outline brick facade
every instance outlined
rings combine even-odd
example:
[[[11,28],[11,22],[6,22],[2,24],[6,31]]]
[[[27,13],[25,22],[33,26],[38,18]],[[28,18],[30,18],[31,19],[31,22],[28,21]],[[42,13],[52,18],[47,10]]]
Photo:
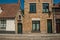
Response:
[[[12,13],[9,13],[9,15],[6,14],[6,15],[4,15],[4,18],[6,16],[7,19],[8,17],[12,18],[13,16],[14,20],[15,20],[15,33],[18,33],[19,30],[21,32],[21,30],[20,29],[22,29],[22,33],[48,33],[48,26],[47,25],[48,23],[47,23],[48,18],[50,20],[51,19],[52,20],[52,33],[55,33],[56,32],[56,27],[53,25],[54,24],[54,20],[53,20],[53,12],[52,12],[52,7],[53,7],[53,0],[25,0],[25,2],[24,2],[24,15],[22,16],[22,13],[21,10],[19,8],[20,8],[20,0],[19,0],[18,4],[15,5],[13,8],[11,8],[12,9],[14,8],[15,9],[15,6],[16,6],[16,10],[13,11],[14,12],[13,15],[10,15],[10,14],[12,14]],[[35,25],[35,28],[36,26],[39,26],[39,32],[34,32],[32,31],[32,25],[34,25],[32,24],[32,21],[39,21],[39,24],[38,25]],[[49,12],[48,13],[43,13],[42,9],[43,10],[43,3],[48,3],[49,4]],[[30,13],[30,3],[36,3],[36,12],[35,13]],[[18,28],[18,23],[22,24],[22,28]],[[6,9],[11,9],[7,7],[10,7],[10,6],[6,7]],[[21,16],[21,19],[19,19],[19,15]],[[3,12],[0,18],[2,18]],[[11,5],[13,5],[12,3]],[[9,11],[10,12],[10,10]],[[15,14],[15,13],[17,13]],[[8,11],[8,10],[7,11]],[[12,10],[11,10],[12,11]],[[7,12],[8,13],[8,12]],[[5,13],[4,13],[5,14]],[[7,16],[6,15],[7,15]],[[21,26],[21,25],[20,26]],[[36,30],[36,29],[35,30]]]
[[[36,21],[38,17],[40,20],[39,19],[40,23],[40,33],[47,33],[47,19],[52,19],[52,29],[53,33],[54,31],[53,27],[54,29],[53,24],[53,18],[52,7],[53,5],[52,0],[25,0],[24,5],[24,11],[23,24],[23,33],[32,33],[32,19],[36,19]],[[49,3],[49,7],[50,15],[49,17],[49,13],[43,13],[42,10],[42,6],[43,8],[42,3]],[[36,13],[30,13],[29,10],[30,10],[29,7],[30,6],[29,3],[36,3]]]

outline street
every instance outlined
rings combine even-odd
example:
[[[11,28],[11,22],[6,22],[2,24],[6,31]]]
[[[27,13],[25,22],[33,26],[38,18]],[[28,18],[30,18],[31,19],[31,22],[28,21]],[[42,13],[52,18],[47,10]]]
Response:
[[[0,34],[0,40],[60,40],[60,34]]]

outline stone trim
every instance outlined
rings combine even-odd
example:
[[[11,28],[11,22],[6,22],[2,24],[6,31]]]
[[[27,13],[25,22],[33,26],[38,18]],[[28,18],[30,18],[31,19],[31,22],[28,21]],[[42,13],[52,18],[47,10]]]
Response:
[[[44,3],[50,3],[48,2],[41,2]]]
[[[32,20],[39,20],[40,22],[40,18],[32,18]]]

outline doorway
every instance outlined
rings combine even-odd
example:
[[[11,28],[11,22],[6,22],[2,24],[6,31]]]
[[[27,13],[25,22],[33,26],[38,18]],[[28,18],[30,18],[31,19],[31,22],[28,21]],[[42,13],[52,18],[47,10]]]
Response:
[[[57,19],[56,22],[56,32],[59,33],[60,33],[60,19]]]
[[[47,21],[47,31],[48,33],[52,33],[52,21],[53,20],[49,19]]]
[[[18,23],[18,34],[22,34],[22,23]]]

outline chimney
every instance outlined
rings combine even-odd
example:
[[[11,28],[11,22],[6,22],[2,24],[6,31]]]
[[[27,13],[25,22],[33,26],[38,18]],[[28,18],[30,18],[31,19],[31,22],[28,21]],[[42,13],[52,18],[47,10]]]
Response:
[[[20,0],[18,0],[18,3],[20,3]]]
[[[20,0],[18,0],[19,10],[20,8]]]

